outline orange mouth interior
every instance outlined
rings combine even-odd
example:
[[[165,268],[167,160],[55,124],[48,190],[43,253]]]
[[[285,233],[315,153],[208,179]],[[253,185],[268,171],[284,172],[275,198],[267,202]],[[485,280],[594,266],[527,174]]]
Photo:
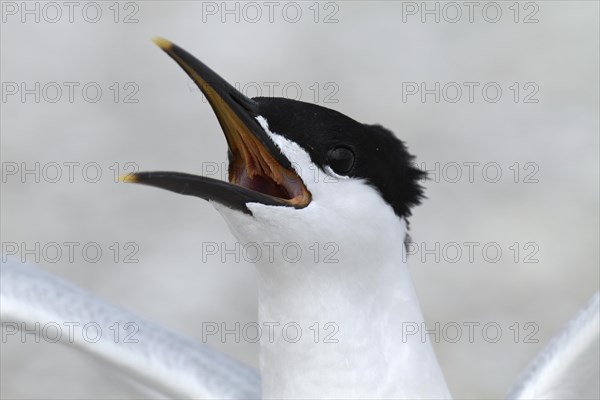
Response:
[[[311,202],[311,195],[297,173],[281,166],[265,148],[256,137],[247,131],[243,125],[237,123],[233,117],[227,125],[233,128],[226,134],[232,156],[229,167],[229,182],[236,185],[277,198],[281,201],[297,208],[303,208]]]

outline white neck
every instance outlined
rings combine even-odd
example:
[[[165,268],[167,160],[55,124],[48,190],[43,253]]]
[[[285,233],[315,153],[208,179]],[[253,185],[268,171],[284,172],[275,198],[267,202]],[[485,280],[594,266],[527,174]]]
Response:
[[[369,265],[370,260],[353,255],[353,259],[338,259],[339,263],[314,263],[312,250],[309,260],[290,263],[283,260],[257,265],[259,276],[259,319],[262,327],[273,326],[272,337],[265,330],[261,338],[260,365],[264,398],[449,398],[449,393],[435,356],[429,342],[423,343],[420,335],[411,335],[403,340],[403,331],[407,325],[422,327],[423,318],[402,252],[402,241],[399,237],[397,248],[373,258],[377,265]],[[303,336],[295,343],[299,327]]]
[[[374,194],[354,190],[354,197],[361,195],[358,200],[343,204],[346,195],[339,196],[341,204],[331,201],[313,204],[300,212],[287,207],[272,207],[256,204],[250,205],[253,217],[218,207],[241,244],[250,242],[273,246],[273,258],[264,251],[257,266],[259,289],[259,323],[262,328],[260,358],[263,398],[449,398],[449,392],[429,341],[422,342],[421,335],[402,335],[409,327],[423,329],[423,318],[405,260],[404,241],[406,234],[405,224]],[[333,193],[343,193],[345,185],[339,185]],[[295,342],[298,327],[303,335]],[[296,262],[298,248],[302,254]],[[282,251],[287,245],[289,253]]]
[[[448,390],[430,343],[421,341],[421,335],[412,335],[403,340],[403,330],[408,325],[422,327],[423,318],[405,260],[404,244],[406,224],[383,199],[377,190],[361,179],[339,177],[332,173],[320,170],[321,176],[312,175],[317,169],[304,149],[276,133],[270,132],[266,121],[259,116],[261,125],[287,158],[294,161],[293,167],[312,194],[311,204],[302,210],[285,207],[273,207],[255,203],[247,204],[253,215],[249,216],[215,204],[225,218],[235,236],[243,243],[260,241],[277,245],[274,258],[263,256],[257,264],[259,283],[259,320],[262,327],[260,361],[263,398],[449,398]],[[283,252],[287,245],[292,254]],[[302,336],[295,341],[299,329]],[[300,248],[300,258],[294,251]]]

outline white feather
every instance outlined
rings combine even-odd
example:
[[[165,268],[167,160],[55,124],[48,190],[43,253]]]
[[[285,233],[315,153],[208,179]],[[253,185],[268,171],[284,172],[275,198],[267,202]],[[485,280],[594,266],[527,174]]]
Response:
[[[520,379],[507,396],[510,399],[581,399],[585,398],[598,399],[600,394],[600,293],[596,293],[578,316],[568,323],[564,329],[552,340],[525,371]]]
[[[260,398],[260,379],[256,370],[189,338],[182,336],[112,305],[77,287],[48,273],[9,258],[0,268],[0,285],[1,317],[3,324],[38,323],[42,326],[53,323],[66,328],[65,323],[78,323],[72,335],[62,334],[61,343],[76,346],[111,365],[116,366],[120,371],[162,394],[169,397],[206,399],[219,398]],[[131,321],[139,329],[133,337],[138,343],[115,340],[110,327],[116,322],[122,325]],[[97,335],[84,335],[81,328],[88,323],[98,324],[103,333],[96,343],[84,338]]]

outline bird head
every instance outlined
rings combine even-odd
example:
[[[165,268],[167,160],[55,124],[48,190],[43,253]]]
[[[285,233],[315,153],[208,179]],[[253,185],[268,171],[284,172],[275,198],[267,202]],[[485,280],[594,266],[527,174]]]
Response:
[[[156,44],[179,64],[204,94],[216,115],[228,144],[228,182],[207,177],[175,172],[139,172],[126,176],[123,181],[145,184],[182,194],[200,197],[214,204],[239,238],[253,239],[260,233],[264,239],[286,239],[283,230],[296,239],[318,227],[324,239],[337,230],[355,231],[358,236],[365,226],[383,227],[390,224],[405,227],[405,220],[410,214],[411,207],[419,203],[422,197],[422,188],[418,182],[425,174],[415,167],[404,143],[380,125],[366,125],[338,112],[318,105],[282,98],[248,98],[200,61],[178,46],[164,39],[155,39]]]

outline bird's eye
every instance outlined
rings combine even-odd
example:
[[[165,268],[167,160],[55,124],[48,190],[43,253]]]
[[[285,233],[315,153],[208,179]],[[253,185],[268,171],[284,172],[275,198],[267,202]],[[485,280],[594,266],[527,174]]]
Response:
[[[344,147],[337,147],[328,151],[327,156],[327,161],[332,170],[337,174],[344,175],[351,171],[354,165],[355,161],[355,156],[353,151],[348,148]]]

